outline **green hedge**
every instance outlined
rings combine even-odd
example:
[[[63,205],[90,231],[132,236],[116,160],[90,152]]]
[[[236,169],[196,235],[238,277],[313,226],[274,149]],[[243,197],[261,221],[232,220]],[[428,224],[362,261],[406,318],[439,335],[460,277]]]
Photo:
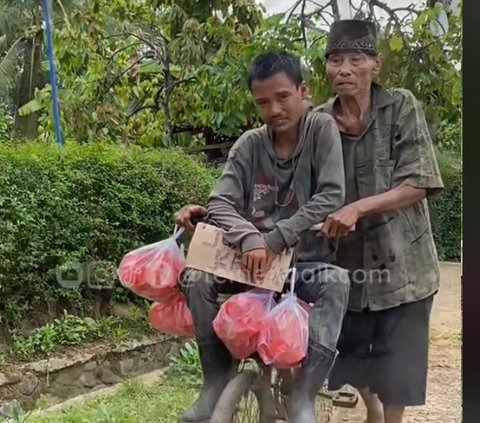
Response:
[[[115,271],[119,261],[126,252],[141,245],[168,237],[172,230],[172,215],[180,207],[189,202],[203,202],[214,181],[213,174],[182,152],[162,150],[150,151],[97,144],[88,146],[68,145],[63,149],[56,146],[36,143],[16,146],[0,146],[0,318],[11,322],[27,316],[35,320],[38,312],[47,310],[51,316],[61,313],[64,308],[81,313],[85,305],[85,286],[65,289],[57,281],[57,270],[61,268],[67,278],[75,278],[74,263],[86,264],[97,263],[92,279],[105,280],[105,271],[110,275]]]
[[[87,305],[85,286],[65,289],[57,281],[57,270],[61,269],[67,275],[72,263],[98,263],[93,279],[98,284],[101,279],[111,280],[119,261],[126,252],[136,247],[167,237],[172,230],[172,214],[180,207],[189,202],[203,202],[214,182],[215,171],[211,172],[180,152],[163,150],[152,151],[97,144],[84,146],[68,145],[62,149],[54,145],[38,144],[0,146],[0,318],[10,322],[27,316],[36,321],[39,312],[49,311],[50,315],[57,315],[65,309],[80,313]],[[460,253],[461,209],[461,166],[458,159],[447,153],[438,156],[447,189],[432,201],[431,212],[439,256],[443,260],[459,260]],[[119,295],[128,295],[128,290],[118,289]]]
[[[437,151],[437,157],[445,188],[442,192],[432,198],[430,204],[430,211],[434,236],[440,260],[459,262],[461,253],[460,244],[462,236],[462,168],[461,157],[458,152],[444,151]]]

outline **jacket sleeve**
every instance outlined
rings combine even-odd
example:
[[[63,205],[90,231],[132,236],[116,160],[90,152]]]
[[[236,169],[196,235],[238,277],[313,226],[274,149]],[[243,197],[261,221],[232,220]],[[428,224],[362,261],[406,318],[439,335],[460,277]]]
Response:
[[[241,214],[247,206],[249,183],[251,171],[251,140],[247,134],[244,134],[235,144],[230,151],[224,169],[209,198],[207,206],[208,215],[207,219],[218,225],[224,232],[224,238],[228,243],[241,249],[242,253],[255,249],[264,247],[264,243],[261,234],[253,224],[245,219]]]

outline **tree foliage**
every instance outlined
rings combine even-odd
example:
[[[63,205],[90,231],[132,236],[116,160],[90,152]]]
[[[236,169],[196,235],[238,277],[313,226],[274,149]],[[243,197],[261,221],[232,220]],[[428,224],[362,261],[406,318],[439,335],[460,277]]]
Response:
[[[40,0],[0,0],[0,100],[15,117],[13,129],[17,137],[35,138],[37,134],[37,112],[30,109],[30,113],[26,114],[17,113],[20,107],[34,98],[37,90],[44,88],[47,79],[45,73],[43,56],[44,50],[43,16]],[[63,19],[68,19],[68,13],[71,7],[82,4],[82,0],[55,0],[50,3],[59,23]]]
[[[267,17],[254,0],[206,0],[198,1],[144,0],[133,2],[125,0],[93,0],[72,5],[71,11],[55,23],[55,53],[59,76],[62,125],[67,138],[83,143],[105,138],[126,144],[134,143],[145,146],[190,146],[215,143],[236,137],[245,129],[259,123],[245,83],[248,66],[255,55],[267,49],[285,48],[302,56],[313,102],[318,104],[327,100],[332,93],[325,75],[324,50],[328,25],[340,16],[337,1],[332,0],[311,10],[307,0],[298,0],[286,14]],[[440,36],[433,31],[439,12],[436,8],[391,7],[378,0],[369,0],[356,7],[356,17],[373,19],[379,27],[380,48],[385,58],[379,82],[387,86],[400,86],[410,89],[424,104],[433,131],[458,123],[461,109],[461,75],[459,69],[461,57],[461,25],[459,17],[452,13],[448,15],[448,29]],[[53,137],[50,86],[36,92],[36,97],[21,108],[19,114],[24,116],[40,112],[39,131],[44,140]]]

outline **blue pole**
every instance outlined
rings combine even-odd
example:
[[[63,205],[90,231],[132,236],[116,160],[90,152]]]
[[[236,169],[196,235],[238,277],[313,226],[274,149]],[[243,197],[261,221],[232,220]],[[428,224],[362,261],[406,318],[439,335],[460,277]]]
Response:
[[[49,69],[50,82],[52,90],[52,94],[54,123],[55,135],[57,144],[63,146],[63,143],[60,120],[60,114],[58,98],[58,92],[53,49],[53,42],[50,11],[49,0],[42,0],[42,6],[44,15],[47,43],[47,52],[50,70]]]

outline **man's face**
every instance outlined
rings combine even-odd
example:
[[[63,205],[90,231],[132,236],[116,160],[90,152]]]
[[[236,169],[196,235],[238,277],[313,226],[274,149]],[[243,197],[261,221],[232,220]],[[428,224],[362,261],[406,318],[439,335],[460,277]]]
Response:
[[[326,71],[329,78],[336,93],[341,96],[355,96],[362,92],[369,90],[374,77],[380,72],[380,56],[372,57],[362,53],[340,53],[330,55],[327,60]]]
[[[280,133],[288,131],[296,127],[305,109],[303,101],[306,95],[306,86],[302,83],[298,88],[284,72],[280,72],[264,80],[254,80],[252,83],[252,95],[262,120],[268,126],[276,133]]]

